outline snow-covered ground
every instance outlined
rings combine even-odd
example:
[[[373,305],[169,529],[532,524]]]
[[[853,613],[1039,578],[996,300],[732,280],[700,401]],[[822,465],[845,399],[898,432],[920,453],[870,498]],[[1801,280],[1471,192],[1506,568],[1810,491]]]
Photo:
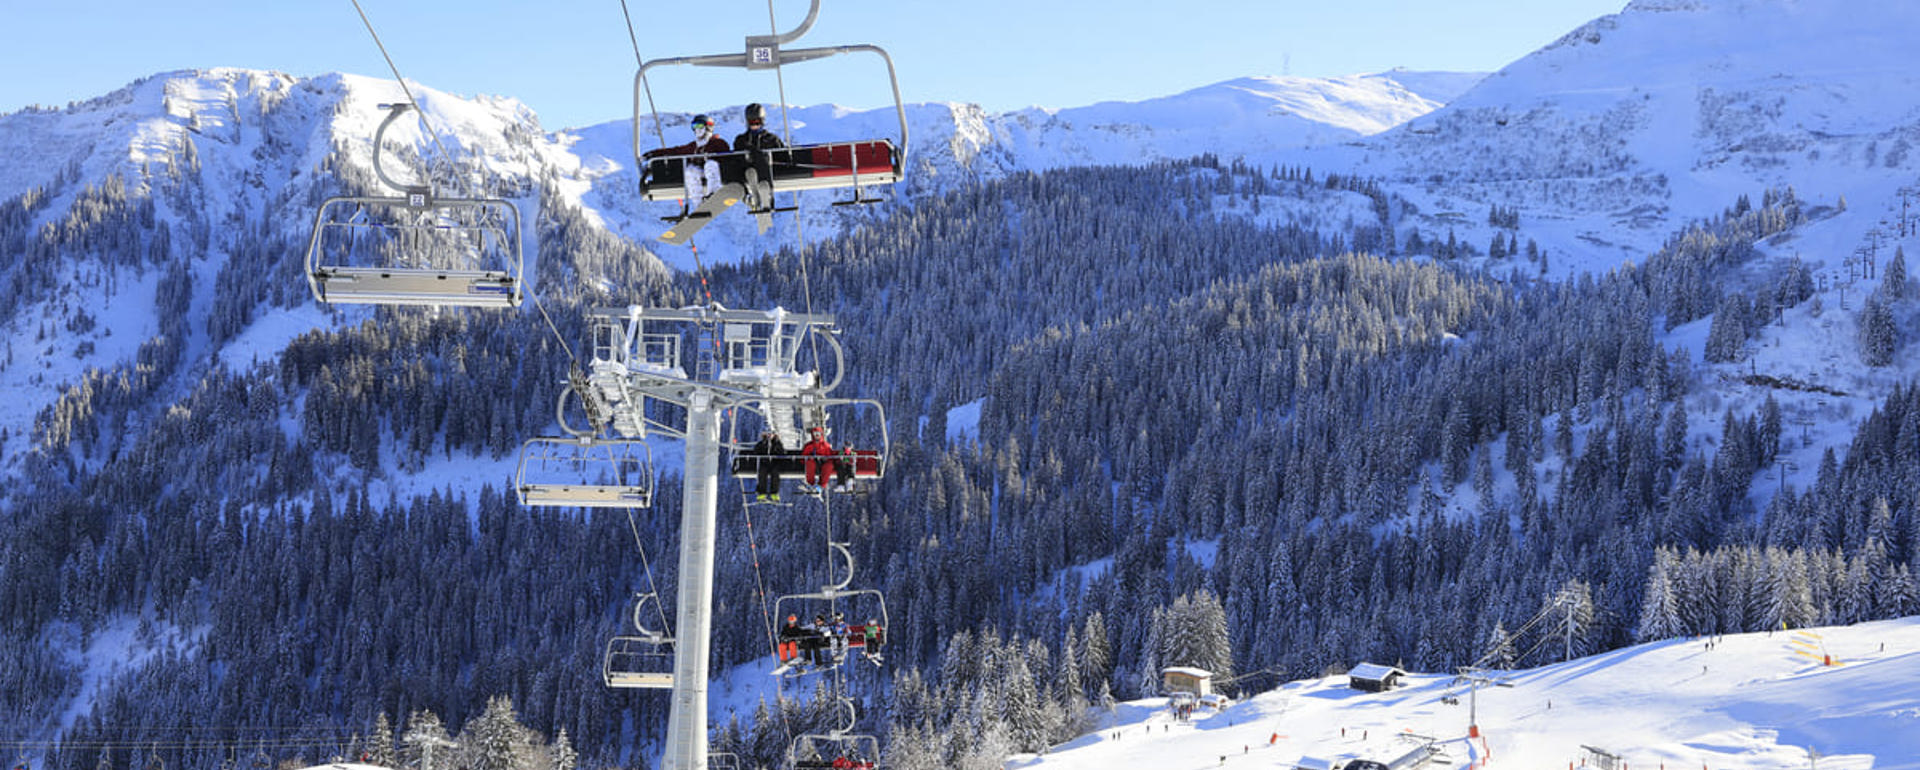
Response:
[[[92,709],[96,697],[112,688],[116,680],[138,671],[164,654],[188,654],[201,643],[209,629],[204,626],[184,629],[164,620],[123,615],[109,619],[83,641],[77,629],[68,624],[57,624],[47,633],[69,650],[69,660],[80,668],[81,686],[58,717],[57,730],[63,734]]]
[[[1302,756],[1329,759],[1350,756],[1390,762],[1433,739],[1449,762],[1429,767],[1555,768],[1594,763],[1584,746],[1617,755],[1627,768],[1779,770],[1807,768],[1815,751],[1820,769],[1920,769],[1920,621],[1919,617],[1850,626],[1662,641],[1509,674],[1506,687],[1482,688],[1477,697],[1478,740],[1467,737],[1471,699],[1453,676],[1414,673],[1403,688],[1376,695],[1349,688],[1345,675],[1293,682],[1212,713],[1200,710],[1189,724],[1170,718],[1163,697],[1121,704],[1103,728],[1038,755],[1019,755],[1006,765],[1024,770],[1183,770],[1205,768],[1293,768]]]

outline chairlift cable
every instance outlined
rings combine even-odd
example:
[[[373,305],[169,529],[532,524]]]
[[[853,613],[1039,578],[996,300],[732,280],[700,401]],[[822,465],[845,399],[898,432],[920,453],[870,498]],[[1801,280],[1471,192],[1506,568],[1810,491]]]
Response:
[[[637,525],[631,506],[624,509],[639,552],[647,582],[648,592],[656,596],[655,607],[660,619],[662,633],[669,639],[673,638],[673,632],[664,611],[664,604],[657,599],[657,588],[641,537],[638,532]]]
[[[546,324],[555,336],[566,353],[571,363],[577,363],[578,359],[570,345],[554,323],[541,302],[539,297],[536,293],[532,298],[535,306],[540,312]]]
[[[778,56],[774,63],[782,116],[783,139],[788,147],[792,146],[791,123],[788,111],[788,104],[784,87],[784,70]],[[773,0],[767,0],[770,34],[778,37],[780,33],[775,16]]]
[[[638,66],[644,68],[645,61],[640,52],[626,0],[620,0],[624,18]],[[650,85],[643,81],[642,86],[646,94],[649,109],[653,116],[653,123],[656,133],[661,145],[665,146],[664,134],[659,118],[658,111],[651,93]],[[637,172],[645,170],[643,165]]]
[[[779,647],[774,632],[771,611],[768,605],[764,579],[757,546],[757,539],[750,505],[742,504],[742,508],[749,537],[750,555],[755,572],[756,588],[762,611],[764,628],[768,642],[777,662],[779,658]],[[779,709],[783,730],[786,734],[788,742],[793,741],[793,733],[785,709]]]
[[[803,281],[803,292],[806,304],[806,311],[810,316],[814,313],[801,218],[803,212],[796,210],[793,215],[796,228],[796,251],[800,263]],[[784,84],[784,68],[777,57],[774,68],[778,87],[784,136],[783,140],[788,147],[792,146],[792,131],[788,104]],[[770,33],[777,36],[779,32],[772,0],[767,0]],[[808,337],[809,349],[817,365],[820,360],[817,339],[810,333]],[[832,532],[829,528],[829,541]],[[772,205],[771,196],[768,205]]]

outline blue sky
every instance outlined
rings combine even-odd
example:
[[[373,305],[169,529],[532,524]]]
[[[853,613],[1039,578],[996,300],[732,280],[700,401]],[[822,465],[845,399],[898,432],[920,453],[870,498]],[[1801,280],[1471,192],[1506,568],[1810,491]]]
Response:
[[[1491,71],[1553,40],[1587,20],[1620,10],[1626,0],[1220,0],[1198,4],[1177,0],[824,0],[819,20],[798,46],[876,43],[893,55],[906,101],[970,101],[997,112],[1035,105],[1061,107],[1162,96],[1233,78],[1256,75],[1338,76],[1394,68]],[[277,70],[303,76],[339,71],[387,78],[388,70],[349,0],[90,0],[83,2],[9,3],[0,42],[0,111],[91,98],[158,71],[225,66]],[[531,105],[549,130],[629,117],[635,56],[617,0],[526,2],[496,0],[360,0],[404,75],[432,87],[461,94],[505,94]],[[628,0],[641,52],[647,59],[738,51],[744,35],[769,31],[767,0]],[[839,57],[786,70],[787,101],[871,107],[890,102],[884,66],[874,57]],[[656,69],[649,77],[661,110],[690,111],[779,98],[779,84],[769,73],[714,73],[681,67]],[[806,13],[807,0],[773,0],[779,30],[792,29]]]

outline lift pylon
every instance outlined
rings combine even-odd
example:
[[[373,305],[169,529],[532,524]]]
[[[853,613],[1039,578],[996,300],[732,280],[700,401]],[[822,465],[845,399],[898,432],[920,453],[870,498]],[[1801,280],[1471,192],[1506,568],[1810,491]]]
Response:
[[[594,309],[589,315],[590,359],[580,387],[614,433],[637,436],[655,433],[685,440],[685,462],[673,669],[670,682],[673,693],[661,770],[707,770],[707,702],[716,520],[722,415],[731,408],[804,410],[840,382],[822,383],[817,370],[798,371],[802,340],[810,333],[828,334],[833,324],[833,316],[791,313],[784,310],[736,311],[715,305],[674,309],[639,307]],[[711,365],[687,367],[682,340],[689,339]]]

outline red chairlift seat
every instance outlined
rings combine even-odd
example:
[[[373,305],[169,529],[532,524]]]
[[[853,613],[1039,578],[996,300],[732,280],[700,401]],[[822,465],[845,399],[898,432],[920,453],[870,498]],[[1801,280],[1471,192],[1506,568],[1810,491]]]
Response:
[[[902,178],[899,156],[891,140],[878,139],[802,145],[765,151],[774,193],[893,184]],[[686,162],[695,159],[713,159],[721,164],[722,183],[744,183],[749,157],[747,150],[713,154],[658,156],[646,160],[641,183],[642,198],[649,201],[683,200],[685,196],[684,177]]]

